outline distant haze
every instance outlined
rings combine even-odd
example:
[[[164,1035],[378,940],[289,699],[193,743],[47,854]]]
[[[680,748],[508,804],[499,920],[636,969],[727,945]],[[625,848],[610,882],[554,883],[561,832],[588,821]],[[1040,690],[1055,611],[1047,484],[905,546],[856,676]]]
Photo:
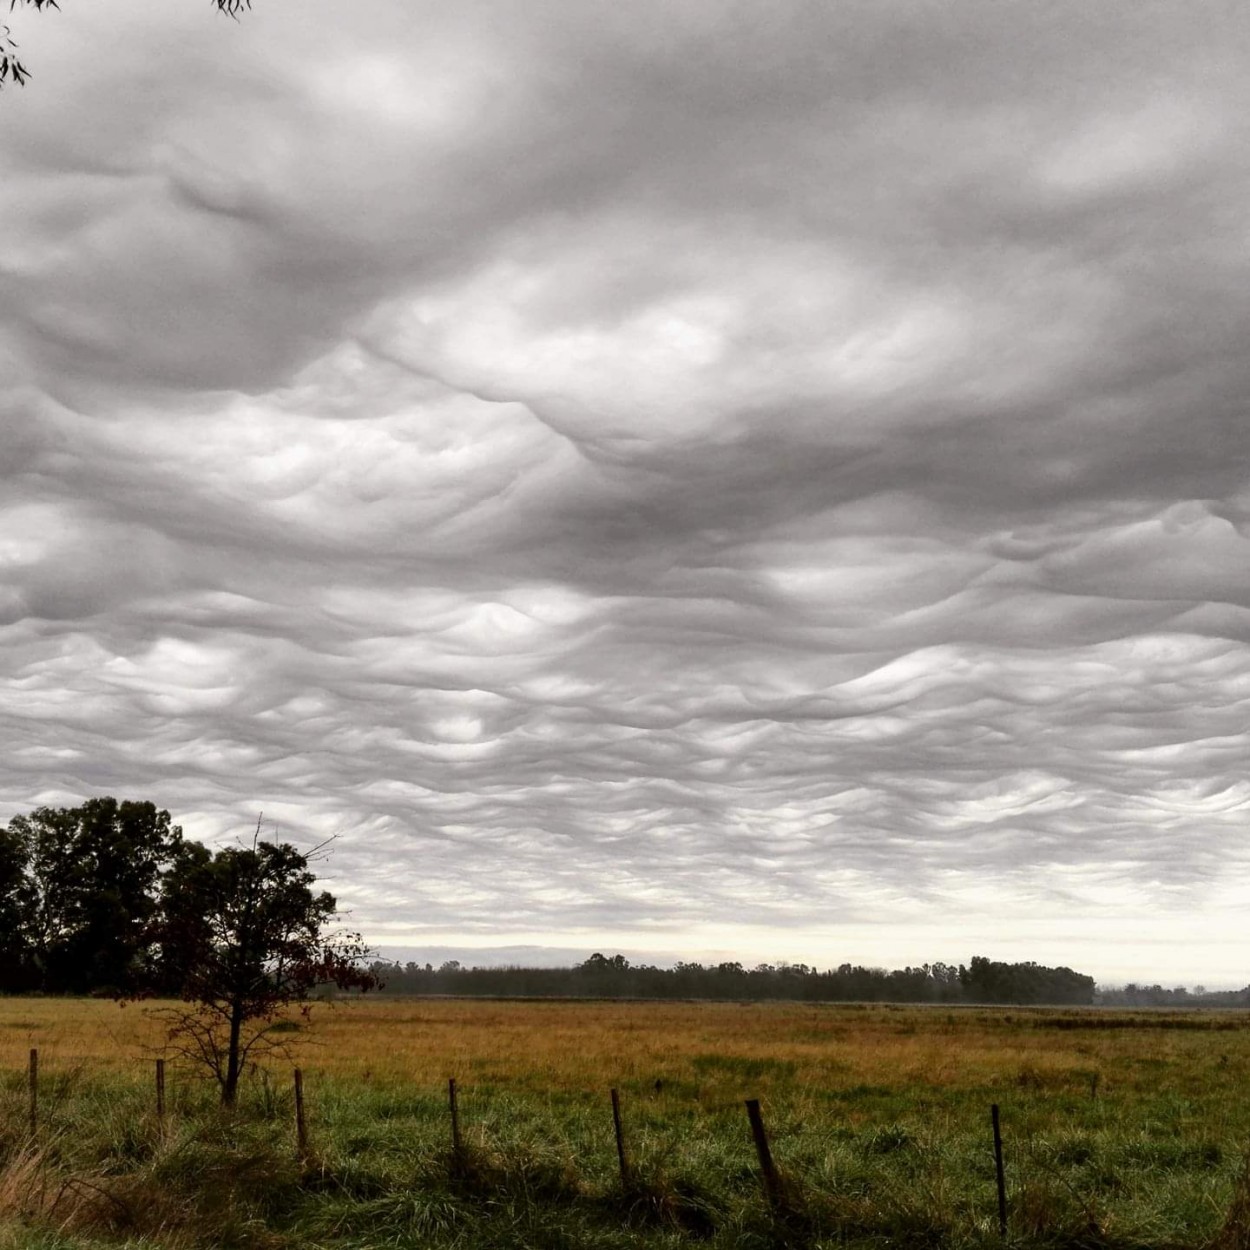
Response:
[[[722,0],[260,1],[236,23],[196,0],[113,0],[6,16],[33,80],[0,98],[0,818],[101,793],[153,800],[211,843],[264,827],[305,847],[339,835],[323,871],[356,925],[381,949],[586,953],[882,965],[1030,958],[1114,981],[1250,984],[1250,15],[1246,5],[1101,1],[726,5]]]

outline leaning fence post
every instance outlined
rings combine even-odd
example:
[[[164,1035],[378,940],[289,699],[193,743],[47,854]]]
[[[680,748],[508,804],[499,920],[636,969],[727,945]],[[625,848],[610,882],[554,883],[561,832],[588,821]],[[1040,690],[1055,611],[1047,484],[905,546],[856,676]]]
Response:
[[[301,1157],[307,1155],[307,1128],[303,1092],[303,1078],[301,1069],[294,1068],[294,1092],[296,1123],[297,1149]]]
[[[991,1104],[991,1115],[993,1131],[1000,1233],[1004,1239],[1007,1235],[1007,1207],[1002,1143],[998,1104]]]
[[[620,1109],[619,1094],[617,1088],[612,1088],[610,1092],[615,1136],[622,1186],[629,1187],[629,1168],[626,1155]]]
[[[458,1158],[463,1154],[457,1100],[457,1090],[455,1078],[449,1078],[448,1086],[449,1104],[451,1120],[453,1153]]]
[[[165,1061],[162,1057],[155,1060],[155,1084],[156,1114],[159,1123],[163,1125],[165,1117]]]
[[[777,1205],[780,1194],[779,1180],[770,1150],[758,1100],[749,1098],[745,1103],[762,1174],[765,1192],[770,1204]]]
[[[32,1135],[36,1134],[38,1121],[38,1052],[37,1048],[31,1048],[29,1054],[28,1080],[29,1100],[29,1128]]]

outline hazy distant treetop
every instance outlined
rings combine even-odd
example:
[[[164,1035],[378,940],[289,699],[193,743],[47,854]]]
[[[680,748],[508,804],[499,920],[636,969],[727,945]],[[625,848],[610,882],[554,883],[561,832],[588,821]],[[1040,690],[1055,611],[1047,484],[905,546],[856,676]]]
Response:
[[[30,72],[17,56],[17,43],[11,36],[10,27],[0,23],[0,88],[10,79],[23,87],[30,76]],[[231,16],[236,16],[242,9],[250,9],[252,0],[212,0],[218,10]],[[38,11],[47,8],[60,9],[59,0],[10,0],[10,9],[33,7]]]

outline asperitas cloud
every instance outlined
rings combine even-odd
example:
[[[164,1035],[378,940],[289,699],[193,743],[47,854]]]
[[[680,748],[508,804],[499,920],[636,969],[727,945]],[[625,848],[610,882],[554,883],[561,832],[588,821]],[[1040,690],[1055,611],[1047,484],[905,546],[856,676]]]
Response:
[[[383,948],[530,946],[890,965],[985,955],[1068,963],[1108,981],[1136,975],[1244,985],[1250,888],[1250,248],[1250,15],[1232,5],[1136,4],[676,3],[262,0],[238,23],[182,0],[121,0],[96,10],[14,14],[31,83],[0,95],[0,817],[102,793],[153,799],[210,842],[265,820],[303,844],[340,834],[327,873],[355,923]]]

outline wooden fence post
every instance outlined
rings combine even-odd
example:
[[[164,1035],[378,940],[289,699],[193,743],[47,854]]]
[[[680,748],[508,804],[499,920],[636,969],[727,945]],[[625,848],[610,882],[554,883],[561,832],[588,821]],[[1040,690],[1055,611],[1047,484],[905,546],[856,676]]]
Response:
[[[630,1183],[629,1168],[625,1148],[620,1108],[619,1094],[617,1088],[612,1088],[610,1092],[615,1136],[621,1180],[624,1187],[628,1188]]]
[[[29,1129],[32,1136],[36,1133],[38,1122],[38,1052],[37,1048],[31,1048],[29,1054],[28,1080],[29,1100]]]
[[[162,1057],[155,1060],[155,1083],[156,1113],[159,1124],[163,1125],[165,1117],[165,1061]]]
[[[749,1098],[745,1103],[760,1165],[766,1197],[773,1206],[777,1205],[780,1197],[779,1179],[771,1154],[758,1100]]]
[[[1008,1226],[1005,1180],[999,1110],[998,1104],[991,1104],[991,1114],[994,1143],[1000,1235],[1006,1239]]]
[[[296,1125],[297,1149],[302,1159],[307,1153],[308,1142],[303,1091],[303,1078],[301,1069],[294,1068],[294,1092]]]
[[[448,1086],[449,1104],[451,1120],[453,1153],[458,1158],[462,1155],[463,1151],[458,1112],[456,1078],[449,1078]]]

